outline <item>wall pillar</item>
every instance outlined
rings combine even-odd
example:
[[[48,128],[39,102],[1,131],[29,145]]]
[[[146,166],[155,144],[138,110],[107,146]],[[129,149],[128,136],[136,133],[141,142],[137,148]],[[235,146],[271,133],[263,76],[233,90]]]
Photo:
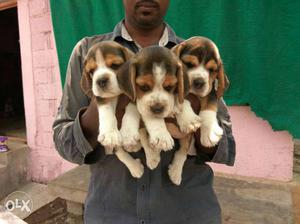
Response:
[[[58,61],[53,32],[50,10],[49,0],[18,0],[18,9],[22,70],[26,124],[27,141],[30,148],[30,152],[29,177],[33,180],[40,182],[47,182],[74,166],[61,158],[56,151],[52,139],[52,124],[55,117],[62,93],[62,89],[61,84]]]

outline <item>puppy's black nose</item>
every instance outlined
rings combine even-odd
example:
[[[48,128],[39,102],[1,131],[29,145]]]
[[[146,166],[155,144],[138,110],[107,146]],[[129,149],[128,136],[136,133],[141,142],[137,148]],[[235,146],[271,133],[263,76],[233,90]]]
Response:
[[[204,86],[205,82],[202,78],[198,78],[194,80],[193,81],[193,87],[197,89],[200,89]]]
[[[109,79],[105,77],[103,78],[101,78],[97,80],[97,85],[101,88],[103,88],[107,86]]]
[[[158,103],[154,105],[150,107],[150,108],[152,112],[152,113],[157,114],[159,114],[163,112],[164,110],[164,106],[160,104],[158,104]]]

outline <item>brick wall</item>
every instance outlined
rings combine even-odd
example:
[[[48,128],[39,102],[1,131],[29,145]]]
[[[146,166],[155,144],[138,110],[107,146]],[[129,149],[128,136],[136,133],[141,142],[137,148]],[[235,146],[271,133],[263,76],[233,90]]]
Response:
[[[18,0],[18,9],[20,29],[20,36],[22,60],[23,84],[25,88],[24,90],[27,136],[28,142],[30,149],[30,171],[29,175],[31,179],[40,182],[46,182],[54,178],[74,166],[63,160],[54,149],[52,138],[52,131],[51,127],[58,107],[62,92],[59,70],[57,55],[54,38],[50,10],[49,0]]]

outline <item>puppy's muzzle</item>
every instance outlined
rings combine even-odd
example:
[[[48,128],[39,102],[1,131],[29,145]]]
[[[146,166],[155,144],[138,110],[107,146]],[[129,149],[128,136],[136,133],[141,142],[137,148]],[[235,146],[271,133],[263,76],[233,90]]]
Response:
[[[158,115],[164,112],[165,108],[162,104],[158,103],[155,104],[151,106],[150,107],[151,112],[154,114]]]
[[[103,78],[99,78],[96,82],[98,86],[102,89],[106,88],[108,86],[109,82],[109,78],[107,77],[101,77]]]
[[[197,78],[193,80],[192,85],[195,89],[202,89],[203,88],[205,84],[205,80],[201,78]]]

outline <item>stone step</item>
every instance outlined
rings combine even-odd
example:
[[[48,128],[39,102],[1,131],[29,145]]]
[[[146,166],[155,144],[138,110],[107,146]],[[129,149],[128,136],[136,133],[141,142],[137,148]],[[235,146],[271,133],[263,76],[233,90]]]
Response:
[[[74,220],[70,215],[67,210],[67,205],[66,201],[60,198],[57,198],[53,201],[45,205],[36,211],[32,213],[26,218],[23,220],[31,224],[56,224],[56,223],[60,224],[66,223],[71,224],[76,224],[76,222],[71,222]]]
[[[28,223],[24,221],[16,216],[12,213],[8,211],[6,211],[0,204],[0,223],[3,224],[24,224]]]
[[[16,199],[20,202],[22,207],[22,200],[26,203],[28,203],[28,206],[29,210],[23,209],[12,209],[11,212],[16,216],[22,219],[24,219],[28,217],[28,216],[44,206],[55,200],[56,196],[52,195],[54,194],[49,193],[47,185],[31,182],[27,184],[16,190],[9,195],[3,198],[0,202],[1,205],[5,205],[8,200],[6,199],[8,199],[14,202],[16,201]],[[30,200],[30,202],[26,201]]]
[[[294,162],[293,171],[296,173],[300,173],[300,140],[298,139],[294,139]]]
[[[289,184],[281,182],[265,180],[256,178],[250,178],[233,176],[231,175],[217,174],[215,180],[214,187],[222,208],[223,224],[256,224],[260,223],[269,224],[293,224],[294,212],[293,201],[296,200],[293,194],[293,187]]]
[[[0,155],[0,166],[2,167],[7,165],[7,162],[8,152],[1,152]]]
[[[1,164],[0,165],[0,170],[3,169],[3,170],[6,169],[7,165]]]
[[[295,155],[299,155],[300,157],[300,139],[294,139],[294,153]]]
[[[300,173],[300,156],[298,156],[294,155],[294,164],[293,171],[296,173]]]
[[[287,224],[300,223],[300,178],[296,174],[293,182],[281,182],[255,178],[243,177],[232,175],[225,175],[220,173],[216,173],[214,187],[222,208],[223,224]],[[75,168],[51,181],[48,185],[50,191],[64,199],[75,204],[79,204],[83,205],[87,193],[90,175],[89,167],[85,165]],[[76,217],[80,217],[78,213]]]

